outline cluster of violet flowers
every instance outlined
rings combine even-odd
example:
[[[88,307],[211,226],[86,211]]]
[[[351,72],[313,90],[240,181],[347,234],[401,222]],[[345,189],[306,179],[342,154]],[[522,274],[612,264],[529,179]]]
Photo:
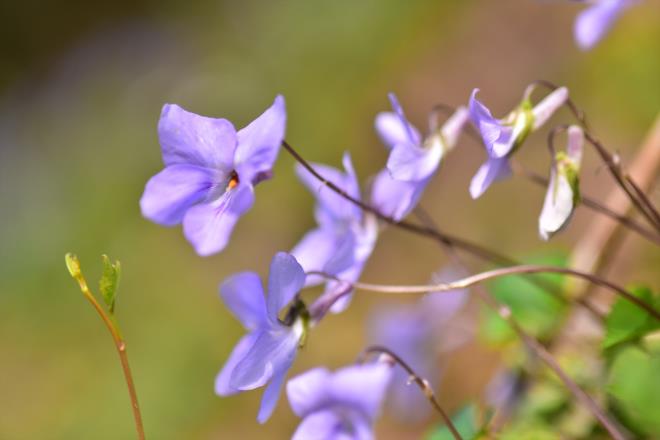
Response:
[[[471,121],[483,141],[487,159],[473,177],[468,191],[476,200],[494,183],[511,175],[510,160],[530,133],[540,128],[567,101],[568,90],[560,86],[534,106],[531,99],[535,84],[527,87],[520,103],[505,117],[497,119],[477,97],[478,88],[472,92],[467,107],[458,107],[442,126],[433,116],[425,135],[408,121],[394,93],[389,95],[392,111],[377,114],[374,128],[389,152],[386,167],[370,180],[367,192],[362,192],[348,151],[342,158],[343,170],[320,164],[297,163],[295,171],[302,184],[317,198],[314,214],[318,226],[303,236],[290,252],[279,252],[272,258],[266,290],[255,272],[243,272],[231,276],[220,284],[220,298],[248,332],[236,345],[216,379],[215,393],[225,396],[266,386],[257,418],[261,424],[268,420],[275,407],[289,371],[310,330],[329,312],[340,313],[349,306],[354,282],[358,281],[385,225],[378,217],[398,222],[413,211],[444,157],[456,147],[460,135]],[[285,141],[286,111],[284,98],[278,95],[270,107],[247,126],[238,131],[229,120],[199,116],[173,104],[164,105],[158,128],[165,168],[149,180],[139,204],[145,217],[164,226],[183,225],[184,235],[199,255],[207,256],[224,250],[238,219],[254,205],[256,185],[272,177],[272,168]],[[292,408],[303,420],[293,438],[332,438],[342,433],[348,438],[372,438],[371,428],[391,381],[397,384],[393,399],[399,408],[409,406],[410,390],[392,358],[384,353],[373,362],[350,366],[333,373],[319,367],[289,381],[286,388]],[[438,332],[437,311],[451,317],[466,301],[466,291],[456,291],[453,296],[429,293],[416,308],[381,314],[375,321],[373,342],[390,345],[428,377],[434,374],[428,335]],[[565,225],[579,200],[578,175],[583,138],[579,126],[570,126],[566,152],[558,152],[551,168],[550,182],[539,222],[539,234],[546,240]],[[324,283],[323,293],[308,306],[299,296],[302,289]],[[397,335],[387,337],[392,322],[397,322]]]

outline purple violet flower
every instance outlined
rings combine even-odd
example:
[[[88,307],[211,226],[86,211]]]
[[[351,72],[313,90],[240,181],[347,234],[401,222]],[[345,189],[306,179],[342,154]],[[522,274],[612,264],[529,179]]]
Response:
[[[439,355],[454,350],[467,341],[469,332],[454,324],[449,331],[448,325],[469,299],[465,289],[448,292],[430,293],[412,305],[399,305],[395,307],[379,307],[370,319],[369,332],[369,343],[387,347],[403,359],[422,377],[428,380],[433,388],[437,389],[442,370],[442,363]],[[418,422],[431,415],[431,409],[425,396],[418,388],[409,384],[407,372],[398,366],[394,366],[394,375],[388,390],[387,405],[391,413],[403,422]],[[443,271],[433,277],[433,282],[441,282],[456,278],[454,271]]]
[[[568,90],[564,87],[557,88],[536,105],[532,106],[530,98],[534,85],[528,87],[519,106],[503,119],[497,119],[492,116],[490,110],[475,97],[479,89],[474,89],[470,98],[469,109],[471,120],[480,133],[489,158],[479,169],[473,178],[470,185],[470,193],[473,199],[480,197],[492,183],[501,180],[510,176],[511,170],[508,159],[518,148],[530,133],[541,127],[568,98]]]
[[[315,215],[318,227],[307,233],[291,252],[307,272],[319,271],[334,275],[345,281],[353,282],[358,280],[366,263],[372,252],[378,235],[377,222],[373,215],[363,213],[361,209],[353,203],[340,196],[319,181],[301,166],[297,164],[296,172],[300,180],[315,196],[317,200]],[[356,199],[360,199],[360,191],[356,175],[349,154],[344,153],[343,163],[346,173],[325,165],[313,164],[314,169],[326,179],[334,183]],[[346,290],[345,283],[330,280],[326,282],[326,287],[323,298],[333,302],[330,310],[336,314],[344,310],[350,302],[351,292]],[[305,285],[309,286],[321,283],[323,279],[317,276],[309,276]],[[337,294],[342,296],[336,301]]]
[[[225,396],[261,387],[270,381],[264,392],[257,420],[262,424],[269,418],[275,407],[286,375],[294,360],[299,346],[306,332],[306,317],[292,315],[292,323],[284,322],[279,319],[279,314],[301,289],[305,282],[305,273],[294,257],[281,251],[273,257],[270,268],[268,287],[268,294],[265,298],[260,280],[257,274],[252,272],[239,273],[229,277],[220,285],[220,294],[226,305],[244,326],[249,333],[238,342],[216,379],[215,390],[218,395]]]
[[[392,368],[388,363],[380,362],[346,367],[332,373],[324,368],[315,368],[292,379],[287,384],[287,395],[294,413],[303,419],[293,436],[293,440],[333,440],[337,439],[348,440],[369,440],[374,438],[373,424],[378,415],[391,375]]]
[[[163,108],[158,128],[159,137],[165,168],[147,182],[140,204],[143,216],[156,223],[167,226],[173,226],[183,222],[184,235],[199,255],[206,256],[219,252],[226,246],[238,218],[252,207],[254,200],[254,185],[269,178],[285,133],[286,114],[284,97],[278,95],[271,107],[247,126],[237,132],[231,122],[225,119],[209,118],[191,113],[176,105],[166,104]]]
[[[635,2],[632,0],[594,0],[588,8],[579,13],[575,20],[574,29],[574,35],[576,42],[580,49],[584,50],[588,50],[594,47],[606,34],[621,14],[630,6]]]
[[[387,172],[383,171],[376,176],[372,189],[372,203],[383,213],[399,220],[406,216],[417,204],[424,190],[440,165],[441,160],[456,144],[461,131],[468,118],[467,108],[459,107],[441,128],[430,127],[430,134],[424,139],[415,127],[409,123],[395,95],[390,92],[389,97],[394,112],[383,112],[377,115],[375,122],[376,130],[384,143],[390,150],[387,166]]]

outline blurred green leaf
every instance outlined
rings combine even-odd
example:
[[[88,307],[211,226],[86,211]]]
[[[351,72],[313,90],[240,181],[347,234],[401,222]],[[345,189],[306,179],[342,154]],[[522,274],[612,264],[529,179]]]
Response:
[[[498,279],[488,285],[490,290],[498,301],[509,306],[514,317],[526,331],[537,337],[542,338],[552,333],[566,310],[565,304],[552,293],[548,292],[542,287],[533,283],[529,277],[513,276],[506,276]],[[508,324],[495,313],[488,309],[484,309],[485,313],[481,323],[480,332],[486,342],[497,345],[503,344],[515,338],[515,334],[510,329]],[[526,263],[535,264],[550,265],[566,267],[566,257],[562,255],[546,256],[528,259]],[[543,286],[550,286],[557,290],[561,289],[564,276],[557,274],[544,274],[533,277]]]
[[[102,255],[104,268],[102,276],[99,282],[99,288],[104,301],[108,307],[111,314],[114,314],[114,309],[117,289],[120,277],[121,268],[119,260],[113,264],[110,260],[107,255]]]
[[[608,385],[608,392],[615,398],[621,409],[630,422],[630,426],[636,430],[640,430],[651,436],[660,436],[660,354],[649,354],[637,347],[629,346],[617,353],[610,371]]]
[[[475,439],[479,433],[479,428],[477,425],[477,410],[476,405],[471,404],[463,408],[452,417],[452,422],[464,440]],[[427,440],[455,440],[451,432],[445,424],[435,429],[427,436]]]
[[[647,333],[660,327],[660,323],[637,305],[632,303],[624,298],[619,297],[614,304],[606,320],[606,334],[602,344],[602,348],[606,349],[622,342],[638,339]],[[645,286],[636,286],[630,289],[631,293],[648,304],[653,304],[653,295],[651,290]]]

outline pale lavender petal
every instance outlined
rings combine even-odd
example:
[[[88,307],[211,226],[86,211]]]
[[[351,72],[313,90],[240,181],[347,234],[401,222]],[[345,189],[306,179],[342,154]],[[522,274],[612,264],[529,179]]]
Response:
[[[143,194],[140,200],[142,215],[153,222],[167,226],[172,226],[181,222],[186,211],[192,206],[204,200],[213,185],[213,170],[193,165],[173,165],[167,167],[150,179],[147,183]]]
[[[368,420],[358,414],[353,414],[351,418],[351,432],[347,436],[346,440],[372,440],[375,438],[372,427],[373,421]]]
[[[307,416],[303,419],[293,435],[292,440],[354,440],[353,436],[346,432],[344,425],[344,420],[334,411],[329,409],[316,412]]]
[[[445,148],[449,150],[453,149],[456,144],[465,124],[466,124],[470,117],[470,113],[466,107],[460,106],[453,114],[442,126],[441,131],[445,144]]]
[[[254,195],[252,185],[240,184],[238,186],[225,192],[222,196],[213,202],[199,204],[186,211],[183,221],[184,234],[200,256],[207,256],[219,252],[224,249],[228,242],[234,227],[240,216],[250,209],[254,202]]]
[[[189,164],[202,166],[220,170],[229,173],[233,168],[233,159],[237,141],[234,127],[228,120],[205,117],[189,112],[174,104],[167,104],[163,107],[158,127],[159,138],[162,150],[163,159],[166,166],[177,164]]]
[[[570,184],[565,176],[561,175],[558,176],[554,168],[552,168],[550,179],[541,214],[539,218],[539,234],[542,239],[547,241],[553,235],[564,227],[568,222],[573,212],[574,204],[574,195]]]
[[[402,128],[404,128],[407,135],[408,142],[417,145],[421,144],[421,137],[418,132],[413,125],[409,123],[404,113],[402,108],[397,99],[395,93],[389,93],[388,96],[393,109],[397,116],[399,117]]]
[[[377,417],[392,374],[392,367],[385,363],[369,363],[371,364],[356,365],[343,368],[335,372],[330,379],[329,391],[334,401],[357,409],[372,421]]]
[[[507,157],[502,158],[489,158],[479,169],[472,179],[470,186],[470,193],[473,199],[480,197],[492,183],[503,179],[511,175],[511,169]]]
[[[415,127],[409,124],[407,129],[398,114],[391,112],[381,112],[376,116],[375,123],[376,130],[383,143],[389,148],[393,148],[397,144],[410,142],[410,137],[408,129],[413,133],[413,138],[420,140],[421,136]]]
[[[234,348],[222,369],[217,376],[215,382],[215,393],[221,396],[228,396],[241,391],[230,386],[229,384],[231,376],[236,366],[246,355],[253,346],[259,335],[258,331],[248,334],[241,338]]]
[[[248,330],[254,330],[267,324],[266,306],[261,281],[256,273],[250,272],[243,272],[231,276],[224,281],[220,286],[220,294],[223,301],[232,313],[243,325]]]
[[[510,152],[513,146],[515,139],[513,135],[513,128],[509,126],[505,126],[492,116],[488,108],[476,99],[476,95],[480,89],[474,89],[470,98],[469,106],[470,116],[472,121],[479,131],[489,156],[494,157],[503,157]]]
[[[579,13],[576,19],[574,29],[575,38],[578,45],[582,50],[587,50],[596,45],[609,30],[615,21],[630,2],[626,0],[600,0],[590,7]]]
[[[300,335],[298,331],[281,325],[279,327],[261,331],[253,346],[233,370],[229,382],[230,388],[241,390],[251,390],[262,386],[270,380],[274,374],[278,374],[285,366],[290,364],[295,357]]]
[[[296,174],[300,180],[317,199],[319,205],[319,209],[323,211],[321,218],[329,216],[329,221],[341,219],[356,219],[360,214],[360,210],[355,204],[347,200],[328,187],[326,183],[320,181],[307,170],[298,163],[296,166]],[[357,181],[348,153],[345,153],[343,161],[348,173],[344,173],[337,169],[329,166],[315,163],[311,164],[315,171],[319,173],[325,180],[331,182],[343,190],[355,199],[360,199],[359,187]]]
[[[309,414],[320,409],[328,400],[328,386],[331,374],[326,368],[314,368],[289,380],[286,387],[286,391],[291,408],[296,415],[303,418]]]
[[[568,128],[567,137],[568,135],[567,150],[567,155],[570,160],[579,168],[582,158],[583,148],[585,136],[583,130],[579,126],[573,125]]]
[[[548,95],[532,109],[533,117],[533,130],[536,130],[546,123],[549,118],[565,103],[568,97],[568,89],[564,87],[558,88]]]
[[[273,258],[270,265],[268,289],[267,304],[268,317],[272,323],[277,323],[279,313],[295,296],[302,288],[305,282],[305,272],[293,255],[283,252],[278,252]]]
[[[369,340],[371,344],[382,345],[389,348],[404,359],[419,374],[435,385],[438,374],[436,360],[436,353],[433,348],[433,322],[419,302],[412,306],[400,305],[395,308],[380,308],[372,316],[369,322]],[[411,386],[408,382],[408,374],[397,365],[388,390],[387,406],[391,409],[391,413],[400,420],[409,422],[422,420],[429,415],[429,408],[428,401],[415,385]]]
[[[271,107],[246,127],[237,132],[238,144],[235,157],[236,167],[241,178],[251,183],[260,173],[269,172],[273,166],[285,135],[286,121],[286,111],[284,98],[278,94]]]
[[[382,213],[393,218],[398,221],[404,218],[410,212],[414,209],[422,194],[429,180],[429,178],[419,182],[409,182],[396,180],[392,178],[388,170],[384,168],[373,180],[371,191],[371,204],[375,207]]]
[[[456,289],[456,290],[440,292],[430,292],[421,299],[423,309],[427,311],[432,318],[434,323],[444,323],[456,315],[465,305],[469,298],[469,289]],[[446,283],[457,280],[468,275],[465,271],[450,267],[443,269],[432,276],[431,281],[433,284]]]
[[[317,228],[307,233],[297,245],[293,249],[291,253],[296,259],[306,272],[315,271],[322,271],[335,252],[336,242],[336,236],[332,230],[327,228]],[[307,276],[305,286],[315,285],[323,281],[322,277],[316,276]]]
[[[293,357],[291,357],[287,363],[280,365],[280,369],[273,375],[272,380],[264,391],[260,407],[257,418],[257,421],[262,424],[268,420],[272,414],[275,408],[281,392],[287,373],[293,362]]]
[[[437,143],[433,143],[429,148],[421,148],[411,144],[398,144],[392,149],[387,162],[387,168],[395,180],[410,181],[419,181],[427,178],[433,175],[439,166],[443,153],[443,148],[441,144]]]
[[[338,235],[333,254],[326,264],[323,269],[324,272],[335,275],[339,274],[350,267],[355,263],[355,257],[356,239],[354,235],[350,230],[348,232],[340,236]]]

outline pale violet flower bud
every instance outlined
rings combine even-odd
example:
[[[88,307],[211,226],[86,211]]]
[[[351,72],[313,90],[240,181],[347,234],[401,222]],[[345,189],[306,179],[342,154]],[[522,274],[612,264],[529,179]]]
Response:
[[[556,153],[555,162],[551,170],[550,180],[543,207],[539,220],[539,234],[543,240],[547,240],[566,225],[579,201],[579,171],[582,155],[582,151],[584,140],[584,134],[581,128],[577,126],[571,126],[568,130],[568,144],[566,152],[561,151]]]

